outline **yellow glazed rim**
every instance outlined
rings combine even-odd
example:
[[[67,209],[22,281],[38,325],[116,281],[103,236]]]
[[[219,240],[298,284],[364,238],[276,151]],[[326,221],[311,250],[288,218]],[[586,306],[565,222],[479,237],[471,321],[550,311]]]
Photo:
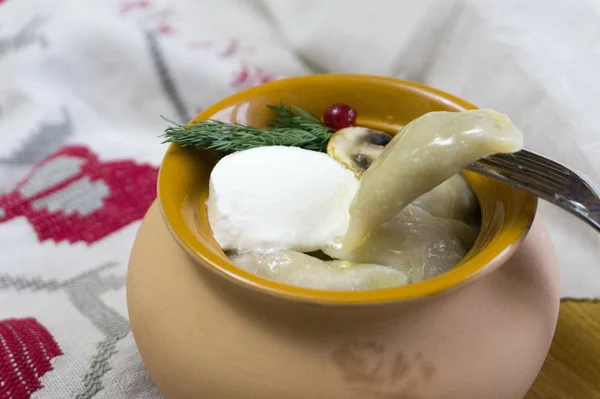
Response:
[[[191,256],[214,271],[237,283],[262,292],[291,299],[323,303],[352,304],[379,303],[412,299],[442,292],[465,283],[493,265],[505,260],[527,233],[533,221],[537,206],[537,197],[474,173],[464,171],[463,175],[472,187],[480,202],[482,217],[481,233],[474,246],[464,259],[450,271],[434,278],[405,286],[368,291],[332,291],[308,289],[281,283],[255,275],[238,267],[225,256],[212,236],[206,216],[205,201],[210,170],[218,158],[214,153],[186,148],[171,144],[165,156],[158,177],[158,200],[163,217],[173,236]],[[225,110],[249,109],[247,123],[260,125],[266,121],[266,115],[252,120],[252,111],[266,109],[265,104],[277,103],[279,99],[306,108],[314,105],[322,111],[329,104],[336,102],[366,101],[367,106],[381,97],[385,100],[371,112],[367,109],[362,119],[359,105],[357,125],[388,130],[398,128],[420,114],[434,110],[456,111],[477,108],[463,100],[433,88],[407,81],[392,78],[362,75],[326,74],[284,79],[265,84],[240,92],[217,103],[196,116],[194,120],[217,117]],[[387,115],[384,119],[374,114],[378,109],[387,107],[390,103],[411,115],[403,121]],[[302,89],[311,100],[308,104],[303,103]],[[337,93],[337,99],[328,97]]]

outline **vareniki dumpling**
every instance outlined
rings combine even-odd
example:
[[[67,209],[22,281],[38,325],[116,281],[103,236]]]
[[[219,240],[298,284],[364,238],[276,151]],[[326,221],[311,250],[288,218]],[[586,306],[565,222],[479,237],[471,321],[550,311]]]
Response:
[[[414,205],[409,205],[394,217],[381,225],[358,247],[350,251],[345,251],[341,243],[324,249],[325,253],[331,257],[349,260],[353,262],[372,262],[400,270],[407,274],[413,283],[447,272],[464,257],[472,245],[477,236],[475,230],[463,222],[456,220],[434,217],[424,210]]]
[[[411,203],[426,211],[431,215],[440,218],[462,221],[470,225],[478,224],[479,206],[477,198],[465,180],[460,174],[456,174],[440,184],[428,192],[422,195]]]
[[[344,245],[348,251],[355,248],[380,225],[389,220],[408,204],[459,172],[466,165],[490,154],[515,152],[521,149],[523,144],[523,134],[506,116],[492,110],[471,110],[459,112],[430,112],[416,119],[403,128],[392,140],[383,152],[362,175],[358,191],[350,207],[350,219],[349,228],[344,238]]]
[[[307,288],[331,290],[344,290],[348,291],[386,288],[408,284],[408,279],[405,273],[395,269],[375,264],[357,264],[346,261],[324,261],[312,256],[289,250],[266,253],[254,252],[229,255],[232,261],[241,267],[255,274],[281,282]]]

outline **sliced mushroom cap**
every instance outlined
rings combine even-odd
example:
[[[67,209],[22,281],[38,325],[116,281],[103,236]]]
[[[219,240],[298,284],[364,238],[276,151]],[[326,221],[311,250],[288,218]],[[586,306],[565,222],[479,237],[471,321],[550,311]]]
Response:
[[[383,151],[392,138],[390,134],[372,129],[361,127],[349,127],[340,130],[335,133],[328,142],[327,151],[328,155],[335,159],[349,169],[359,178],[368,168],[371,164]]]

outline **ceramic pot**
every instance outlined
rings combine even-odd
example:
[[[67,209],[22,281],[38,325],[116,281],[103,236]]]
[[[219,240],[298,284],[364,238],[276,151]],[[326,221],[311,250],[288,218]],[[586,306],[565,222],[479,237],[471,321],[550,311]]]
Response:
[[[172,146],[168,149],[159,174],[158,202],[145,218],[132,251],[127,286],[128,305],[133,333],[144,362],[158,387],[167,399],[186,398],[221,399],[434,399],[520,399],[525,395],[540,369],[549,348],[556,324],[559,302],[559,289],[556,261],[551,242],[540,220],[534,221],[537,200],[533,196],[471,172],[463,174],[479,199],[482,213],[482,232],[467,257],[447,274],[406,286],[372,291],[346,292],[314,290],[294,287],[268,280],[239,269],[226,257],[212,237],[204,204],[207,195],[209,172],[218,158],[212,153]],[[262,85],[225,99],[197,116],[262,126],[270,116],[265,105],[285,101],[319,115],[331,103],[344,102],[358,109],[358,124],[394,132],[409,121],[429,111],[475,108],[460,99],[427,87],[395,79],[354,75],[320,75],[282,80]]]

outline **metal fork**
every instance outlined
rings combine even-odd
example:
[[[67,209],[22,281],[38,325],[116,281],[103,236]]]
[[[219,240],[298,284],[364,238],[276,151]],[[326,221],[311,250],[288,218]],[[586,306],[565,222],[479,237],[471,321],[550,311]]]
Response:
[[[522,150],[511,154],[497,154],[483,158],[469,165],[466,169],[482,174],[531,193],[560,207],[579,217],[600,232],[600,190],[593,185],[586,177],[556,162],[526,150]]]

